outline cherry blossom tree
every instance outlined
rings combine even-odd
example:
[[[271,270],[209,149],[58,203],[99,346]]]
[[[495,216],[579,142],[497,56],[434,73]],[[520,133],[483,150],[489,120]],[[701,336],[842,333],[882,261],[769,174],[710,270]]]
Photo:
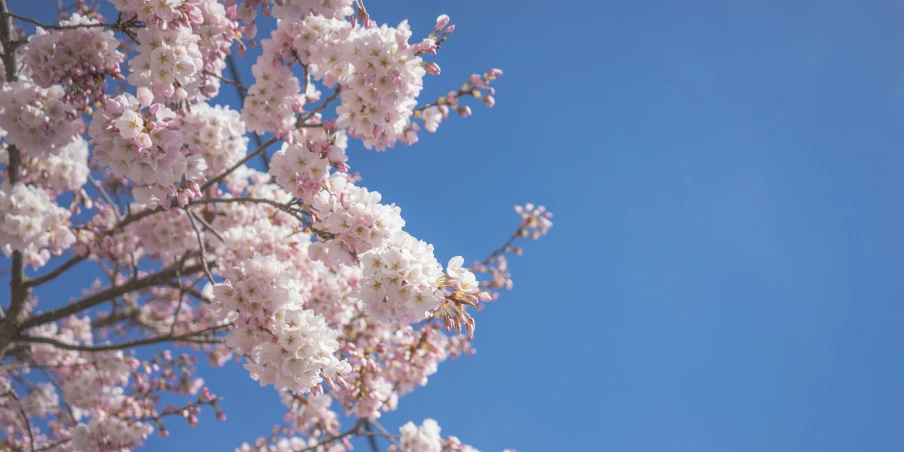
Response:
[[[194,426],[205,409],[226,421],[215,387],[196,376],[200,366],[241,373],[277,391],[286,408],[280,424],[236,449],[244,451],[349,451],[353,437],[383,437],[395,451],[474,451],[430,419],[410,422],[391,432],[379,423],[381,413],[396,409],[399,398],[426,384],[443,360],[474,353],[475,314],[512,285],[507,258],[521,254],[520,241],[542,237],[551,226],[549,211],[531,204],[515,207],[514,233],[499,248],[471,264],[457,256],[442,266],[429,244],[405,232],[402,209],[364,187],[346,149],[352,139],[377,152],[415,143],[423,129],[432,133],[452,114],[471,116],[469,102],[493,107],[498,68],[472,76],[459,88],[426,103],[418,98],[426,78],[441,72],[435,58],[456,27],[440,15],[430,35],[416,38],[404,20],[393,26],[376,22],[360,0],[114,0],[105,5],[78,0],[62,8],[56,24],[19,15],[0,0],[0,125],[2,165],[0,192],[0,237],[10,288],[0,319],[0,449],[30,451],[122,451],[140,447],[150,435],[168,436],[167,424],[181,417]],[[35,291],[57,284],[65,273],[88,268],[99,276],[81,287],[66,300],[40,300]],[[256,56],[249,87],[241,82],[234,54]],[[217,94],[235,88],[243,105],[217,105]],[[259,21],[273,21],[270,36],[256,36]]]

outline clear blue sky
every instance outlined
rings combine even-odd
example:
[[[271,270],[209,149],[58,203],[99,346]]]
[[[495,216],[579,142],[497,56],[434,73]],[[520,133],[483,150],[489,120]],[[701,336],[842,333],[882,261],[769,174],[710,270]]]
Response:
[[[375,154],[355,145],[349,151],[351,165],[388,201],[401,204],[409,232],[436,245],[440,261],[459,253],[469,260],[482,257],[505,238],[517,221],[510,206],[527,201],[544,204],[555,213],[553,231],[513,263],[515,289],[477,317],[477,356],[445,363],[426,387],[401,400],[399,411],[380,419],[392,431],[406,421],[434,417],[444,430],[487,452],[513,446],[520,451],[904,451],[904,302],[904,218],[901,200],[904,193],[904,110],[903,3],[888,1],[610,1],[427,1],[367,2],[374,20],[393,24],[408,17],[417,36],[428,33],[437,15],[447,12],[458,28],[438,58],[443,75],[429,79],[424,101],[459,85],[469,74],[497,66],[506,72],[497,84],[496,109],[475,108],[472,119],[451,119],[416,145]],[[235,364],[219,374],[206,373],[212,388],[225,395],[229,422],[217,424],[208,414],[194,433],[175,422],[171,440],[151,439],[148,450],[228,450],[267,431],[282,416],[275,390],[259,387]],[[52,0],[9,0],[13,12],[25,12],[55,5]],[[228,86],[222,102],[235,99]]]

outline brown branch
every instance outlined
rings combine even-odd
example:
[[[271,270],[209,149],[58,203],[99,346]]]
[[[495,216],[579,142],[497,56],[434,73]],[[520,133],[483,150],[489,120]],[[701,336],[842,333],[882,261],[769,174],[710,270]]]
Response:
[[[176,335],[168,335],[142,339],[118,344],[96,345],[98,346],[70,344],[59,341],[55,339],[44,337],[20,336],[17,340],[21,342],[49,344],[59,348],[75,351],[90,352],[99,352],[115,350],[120,350],[154,344],[164,342],[174,342],[181,341],[195,343],[220,343],[221,340],[214,338],[208,338],[193,340],[187,340],[192,338],[209,334],[214,334],[217,330],[229,327],[231,325],[218,325],[207,329]]]
[[[28,288],[34,287],[42,284],[54,279],[59,276],[67,270],[87,258],[84,256],[74,256],[55,269],[37,278],[26,281],[24,285]]]
[[[366,422],[364,426],[365,433],[368,433],[367,437],[370,448],[372,452],[379,452],[378,446],[376,441],[376,437],[373,434],[370,422]]]
[[[372,419],[367,420],[368,425],[371,425],[377,429],[381,435],[385,437],[392,442],[396,443],[398,446],[398,441],[396,441],[398,437],[397,435],[393,435],[388,432],[380,423]]]
[[[225,240],[221,234],[206,221],[205,222],[204,218],[194,213],[191,213],[197,221],[200,222],[203,227],[218,239],[222,242],[225,242]]]
[[[204,191],[208,188],[219,182],[238,168],[240,167],[262,152],[268,147],[279,140],[278,138],[274,137],[265,142],[254,151],[248,154],[241,160],[223,172],[208,181],[201,187],[201,191]]]
[[[207,256],[205,245],[199,229],[197,226],[194,213],[185,208],[185,211],[189,218],[192,228],[194,231],[199,244],[201,256],[201,262],[203,266],[204,272],[208,280],[212,285],[216,284],[207,264]]]
[[[187,294],[192,296],[201,301],[205,303],[210,303],[210,300],[197,290],[177,284],[177,283],[170,282],[165,285],[175,289],[183,291]]]
[[[510,247],[514,242],[517,238],[521,237],[521,232],[524,228],[524,225],[522,224],[503,245],[499,248],[495,250],[484,260],[483,264],[488,265],[498,256],[510,250]]]
[[[24,308],[28,293],[28,289],[25,285],[24,268],[24,258],[21,251],[15,250],[12,256],[10,287],[10,304],[0,324],[0,357],[15,335],[20,314]],[[2,61],[5,68],[5,75],[8,83],[16,79],[16,71],[17,65],[15,51],[16,46],[12,40],[12,34],[13,26],[6,0],[0,0],[0,44],[3,48]],[[20,182],[21,170],[21,156],[20,151],[16,146],[7,145],[8,154],[7,173],[10,186]]]
[[[237,65],[233,54],[229,53],[226,57],[226,63],[235,81],[232,83],[236,88],[240,101],[244,106],[247,90],[243,85],[241,74]],[[265,169],[269,171],[269,160],[265,151],[260,154]],[[262,137],[257,133],[252,133],[256,146],[261,147],[262,145]]]
[[[242,197],[238,198],[214,198],[190,201],[189,205],[211,204],[224,203],[242,203],[246,202],[267,204],[279,209],[284,209],[288,207],[284,204],[272,200],[261,198],[253,198]]]
[[[239,92],[243,93],[247,92],[247,88],[240,83],[236,81],[228,79],[214,73],[204,70],[203,74],[213,77],[223,82],[236,87]]]
[[[366,420],[362,418],[357,420],[356,424],[352,428],[345,432],[312,446],[306,448],[301,450],[300,452],[308,452],[314,450],[318,448],[342,439],[352,435],[357,435],[365,424]]]
[[[341,91],[341,87],[337,87],[333,94],[328,98],[320,105],[310,112],[304,116],[302,118],[300,122],[303,125],[308,126],[305,122],[310,119],[316,114],[321,111],[325,108],[334,100],[339,97]]]
[[[122,285],[111,287],[105,290],[89,296],[63,307],[28,318],[22,323],[21,328],[29,328],[64,318],[95,306],[106,301],[137,290],[157,285],[165,284],[177,274],[181,268],[181,273],[186,275],[196,273],[203,270],[203,266],[198,264],[182,269],[183,262],[178,262],[156,273],[139,279],[133,279]]]

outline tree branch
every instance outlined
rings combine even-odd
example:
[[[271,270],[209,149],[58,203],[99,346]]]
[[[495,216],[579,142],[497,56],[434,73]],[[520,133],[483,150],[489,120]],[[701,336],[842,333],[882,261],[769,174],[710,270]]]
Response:
[[[28,294],[28,289],[24,283],[24,258],[21,251],[13,251],[12,259],[10,289],[10,304],[0,324],[0,355],[16,334],[18,319],[24,307]],[[2,60],[5,68],[5,78],[7,82],[15,80],[17,65],[15,51],[16,46],[12,41],[12,15],[9,11],[6,0],[0,0],[0,44],[3,48]],[[8,157],[7,170],[10,187],[20,182],[21,170],[21,156],[20,151],[16,146],[7,145]]]
[[[341,87],[337,87],[333,94],[328,98],[320,105],[313,110],[304,116],[299,122],[303,124],[310,119],[316,114],[321,111],[325,108],[334,100],[339,97],[341,91]]]
[[[228,79],[214,73],[207,71],[203,71],[203,74],[213,77],[223,82],[233,86],[241,93],[245,93],[248,89],[242,85],[242,84],[236,81]]]
[[[265,142],[254,151],[248,154],[241,160],[220,174],[209,180],[201,187],[201,192],[219,182],[238,168],[240,167],[262,152],[268,147],[279,140],[278,138],[274,137]]]
[[[219,325],[202,330],[176,335],[168,335],[142,339],[118,344],[96,345],[98,346],[86,345],[70,344],[59,341],[55,339],[44,337],[20,336],[17,340],[21,342],[49,344],[62,349],[86,352],[99,352],[115,350],[120,350],[154,344],[164,342],[171,342],[182,341],[194,343],[219,343],[222,341],[212,338],[193,340],[186,340],[196,337],[214,333],[220,329],[227,328],[231,325]]]
[[[206,249],[204,243],[201,233],[196,223],[194,213],[185,208],[185,211],[189,218],[192,228],[194,231],[199,244],[201,256],[201,262],[206,276],[211,285],[217,284],[216,283],[207,265]]]
[[[356,423],[352,428],[345,432],[333,437],[326,440],[320,443],[301,450],[300,452],[307,452],[312,451],[318,448],[342,439],[352,435],[355,435],[359,433],[361,429],[365,424],[366,420],[362,418],[363,419],[358,419]]]
[[[378,446],[376,440],[376,438],[373,434],[370,422],[365,422],[364,427],[365,431],[371,434],[367,435],[368,437],[368,442],[372,452],[379,452]]]
[[[157,285],[164,285],[180,271],[185,275],[196,273],[203,270],[203,266],[198,264],[182,269],[183,262],[178,262],[154,274],[138,279],[133,279],[122,285],[111,287],[105,290],[60,308],[25,319],[21,326],[23,328],[28,328],[55,321],[90,308],[109,300],[136,290]]]
[[[74,256],[55,269],[37,278],[26,281],[25,286],[29,288],[37,286],[54,279],[59,276],[67,270],[87,258],[83,256]]]
[[[226,61],[229,69],[235,81],[230,84],[236,87],[238,95],[242,104],[244,105],[247,90],[243,85],[241,74],[238,68],[233,54],[229,53],[226,57]],[[265,168],[269,171],[269,161],[265,151],[260,154]],[[262,145],[262,139],[259,134],[253,133],[252,135],[255,141],[256,146],[261,147]]]

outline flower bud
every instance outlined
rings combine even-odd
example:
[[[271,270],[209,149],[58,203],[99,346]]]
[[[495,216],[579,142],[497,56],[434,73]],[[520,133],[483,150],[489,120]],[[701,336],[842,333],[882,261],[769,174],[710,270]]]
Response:
[[[436,23],[434,30],[434,32],[437,32],[444,28],[449,22],[451,18],[447,15],[443,14],[438,17]]]
[[[427,72],[428,73],[432,75],[439,75],[440,73],[440,67],[434,62],[429,62],[424,64],[424,67]]]

